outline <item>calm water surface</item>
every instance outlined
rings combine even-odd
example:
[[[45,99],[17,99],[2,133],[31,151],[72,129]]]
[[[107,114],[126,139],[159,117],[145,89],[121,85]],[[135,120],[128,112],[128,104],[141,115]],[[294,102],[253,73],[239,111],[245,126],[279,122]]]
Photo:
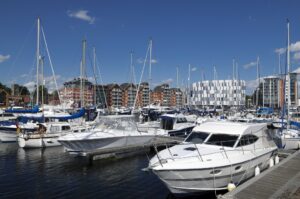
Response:
[[[25,150],[19,147],[14,143],[0,143],[0,198],[91,198],[104,198],[108,199],[119,198],[171,199],[175,198],[155,175],[150,172],[145,172],[140,169],[147,167],[148,163],[147,155],[143,154],[120,159],[96,160],[91,163],[84,158],[70,156],[69,154],[64,152],[63,147],[56,147],[43,149],[37,149]],[[198,196],[192,198],[215,198],[213,194],[204,196]]]

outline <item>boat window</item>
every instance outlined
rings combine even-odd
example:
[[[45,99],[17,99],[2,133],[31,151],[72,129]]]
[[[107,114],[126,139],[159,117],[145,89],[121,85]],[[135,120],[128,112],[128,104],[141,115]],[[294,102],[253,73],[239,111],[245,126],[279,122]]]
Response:
[[[217,175],[221,173],[221,170],[212,170],[210,173],[210,174],[215,175]]]
[[[168,117],[164,118],[161,118],[161,128],[165,130],[173,130],[173,122],[174,122],[172,118],[166,118]]]
[[[62,131],[67,131],[71,129],[70,126],[62,126]]]
[[[187,119],[185,118],[177,118],[176,124],[177,123],[186,123],[187,121]]]
[[[247,135],[243,135],[240,140],[237,146],[237,147],[249,145],[257,141],[258,139],[258,137],[254,135],[248,134]]]
[[[204,142],[207,137],[208,137],[209,133],[201,132],[194,132],[196,131],[192,132],[186,139],[185,142],[191,142],[195,144],[200,144]]]
[[[229,147],[233,147],[238,137],[237,135],[220,134],[212,134],[206,143],[206,144],[222,146]]]
[[[50,131],[52,133],[60,132],[60,127],[58,126],[51,126]]]

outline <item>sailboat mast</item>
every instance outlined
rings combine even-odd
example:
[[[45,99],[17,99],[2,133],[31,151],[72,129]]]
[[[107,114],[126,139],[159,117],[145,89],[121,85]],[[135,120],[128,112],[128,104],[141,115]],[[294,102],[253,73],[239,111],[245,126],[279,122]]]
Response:
[[[152,75],[151,77],[152,69],[152,39],[150,39],[149,48],[149,105],[150,107],[151,98],[151,94],[150,89],[151,91],[151,87]]]
[[[176,81],[177,87],[178,89],[179,87],[179,68],[177,66],[176,71],[176,77],[177,83]]]
[[[257,58],[257,78],[258,86],[256,94],[256,105],[258,108],[259,103],[258,105],[259,99],[258,100],[259,96],[260,84],[259,69],[259,55]]]
[[[188,77],[188,98],[187,96],[188,103],[188,107],[190,107],[190,82],[191,70],[191,66],[189,63]]]
[[[40,18],[38,18],[37,21],[37,40],[36,57],[36,103],[38,106],[39,102],[39,71],[40,49]]]
[[[286,75],[287,97],[288,102],[287,105],[287,122],[289,122],[289,111],[291,103],[290,96],[290,85],[291,87],[290,80],[290,31],[289,20],[287,19],[287,49],[287,75]],[[287,127],[288,129],[288,124]]]
[[[84,38],[82,45],[82,54],[81,67],[80,82],[81,80],[80,96],[81,103],[81,107],[84,107],[84,102],[85,104],[84,99],[85,101],[84,96],[84,92],[85,84],[84,80],[85,70],[85,57],[86,45],[86,41]]]
[[[94,104],[97,105],[97,82],[96,67],[96,50],[94,46],[93,51],[93,68],[95,76],[95,80],[94,93]]]

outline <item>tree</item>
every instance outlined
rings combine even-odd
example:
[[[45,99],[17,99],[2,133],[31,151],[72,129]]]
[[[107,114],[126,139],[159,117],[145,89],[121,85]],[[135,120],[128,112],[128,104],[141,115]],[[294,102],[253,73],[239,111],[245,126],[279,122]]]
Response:
[[[14,84],[13,87],[13,91],[14,95],[18,96],[22,95],[23,96],[30,95],[30,93],[27,87],[17,84]]]
[[[5,104],[6,102],[6,98],[8,93],[10,96],[11,92],[11,89],[9,88],[5,85],[3,85],[0,81],[0,102],[1,104]]]

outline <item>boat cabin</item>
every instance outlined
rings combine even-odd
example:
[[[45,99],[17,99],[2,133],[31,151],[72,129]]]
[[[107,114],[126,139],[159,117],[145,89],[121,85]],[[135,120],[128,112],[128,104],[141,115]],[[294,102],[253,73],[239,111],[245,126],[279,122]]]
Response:
[[[188,143],[212,145],[226,147],[230,147],[234,148],[239,147],[245,147],[254,143],[261,144],[268,144],[272,145],[274,143],[270,141],[273,139],[270,135],[270,128],[269,130],[266,124],[237,123],[229,122],[207,122],[195,127],[190,135],[186,138],[184,142]],[[263,139],[258,143],[259,138]]]

